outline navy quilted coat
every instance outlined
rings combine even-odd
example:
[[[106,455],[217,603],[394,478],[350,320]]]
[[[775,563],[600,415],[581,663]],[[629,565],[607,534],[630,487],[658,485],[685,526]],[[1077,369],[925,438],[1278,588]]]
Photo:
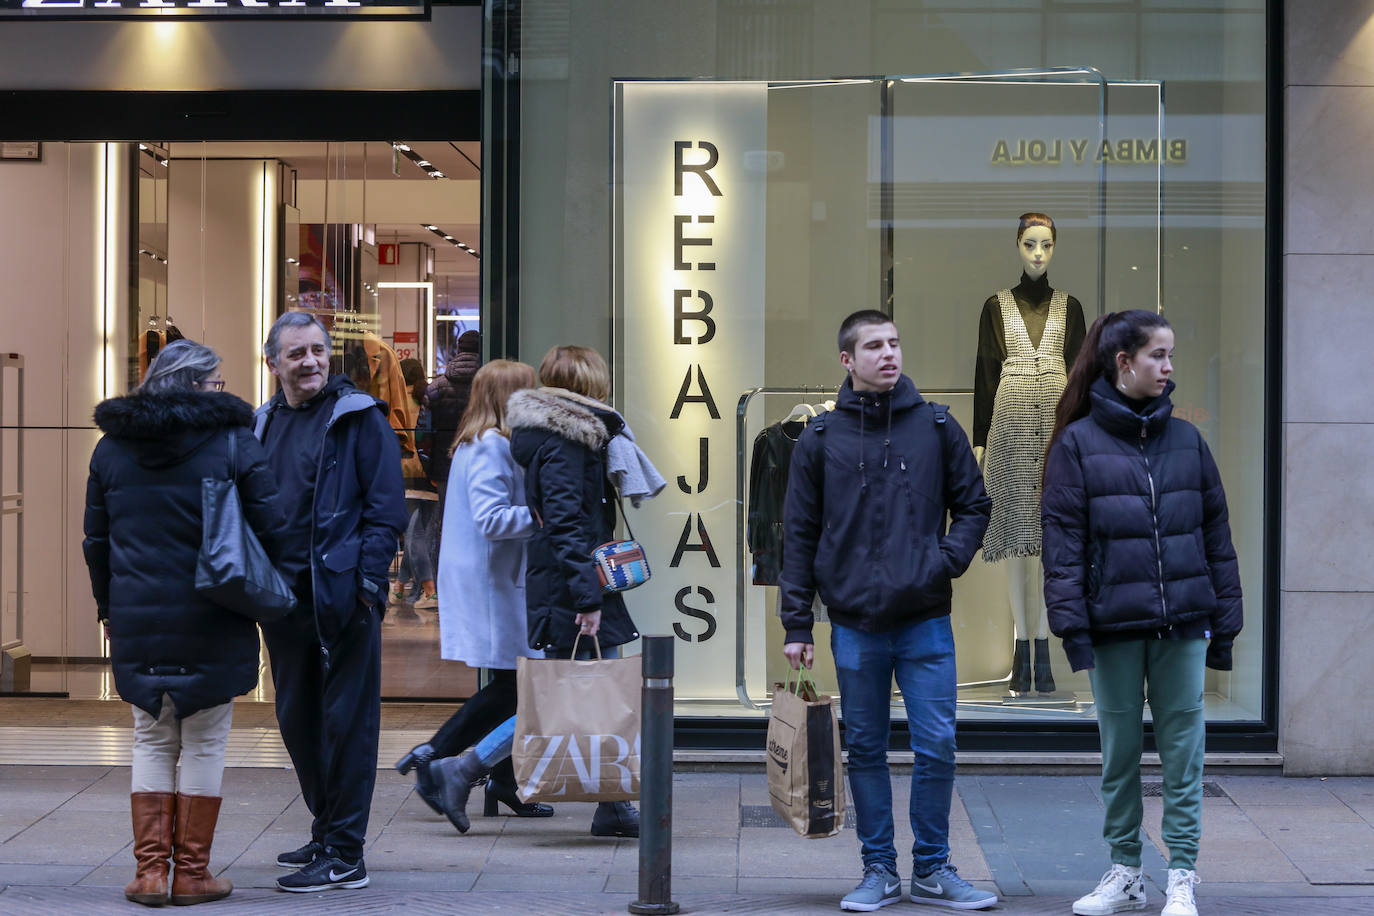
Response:
[[[1114,393],[1107,380],[1100,378],[1091,386],[1091,414],[1068,425],[1052,446],[1046,460],[1042,510],[1046,602],[1051,630],[1061,638],[1073,670],[1093,667],[1092,637],[1110,632],[1165,630],[1184,622],[1206,621],[1211,640],[1207,660],[1209,667],[1229,669],[1232,642],[1241,629],[1243,613],[1237,560],[1231,538],[1225,497],[1217,466],[1198,430],[1188,422],[1171,417],[1173,383],[1141,413],[1136,413]]]
[[[83,548],[100,619],[108,621],[114,682],[120,697],[155,717],[160,713],[163,693],[170,694],[179,718],[224,703],[254,688],[258,681],[259,635],[256,623],[215,605],[195,590],[194,578],[202,531],[202,478],[228,478],[227,439],[235,436],[238,490],[244,514],[269,556],[279,560],[281,523],[276,484],[261,448],[249,430],[253,408],[228,392],[173,391],[111,398],[95,407],[95,422],[104,434],[92,453],[85,506]]]

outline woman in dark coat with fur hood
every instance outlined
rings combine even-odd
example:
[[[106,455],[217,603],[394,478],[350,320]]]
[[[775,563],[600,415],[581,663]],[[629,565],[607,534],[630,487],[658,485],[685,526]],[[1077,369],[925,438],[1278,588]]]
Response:
[[[120,696],[134,707],[131,805],[137,873],[126,889],[126,898],[147,905],[200,903],[229,895],[233,885],[209,872],[209,856],[220,803],[221,777],[234,697],[250,691],[258,681],[259,637],[256,624],[202,598],[193,584],[202,535],[201,480],[230,476],[228,441],[233,438],[238,489],[245,517],[273,561],[279,559],[277,491],[260,446],[249,430],[253,411],[245,401],[223,391],[219,357],[209,348],[185,339],[162,349],[135,393],[106,400],[95,409],[95,422],[104,434],[91,458],[85,510],[83,547],[99,614],[109,638],[115,684]],[[169,895],[168,858],[176,865]]]
[[[537,371],[541,388],[514,392],[507,405],[512,456],[524,468],[526,500],[536,518],[536,529],[527,544],[526,596],[530,646],[553,658],[570,658],[579,635],[578,658],[594,657],[591,637],[597,637],[603,655],[612,656],[616,647],[640,637],[620,593],[602,591],[591,551],[614,538],[617,499],[607,471],[606,445],[624,428],[624,419],[603,401],[610,395],[610,372],[597,351],[579,346],[556,346],[547,353]],[[599,803],[591,829],[595,835],[638,836],[638,814],[628,802]]]

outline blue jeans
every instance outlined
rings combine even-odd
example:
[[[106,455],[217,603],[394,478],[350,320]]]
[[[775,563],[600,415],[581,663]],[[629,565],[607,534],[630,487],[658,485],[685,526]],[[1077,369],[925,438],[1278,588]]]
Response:
[[[831,648],[836,665],[849,759],[847,768],[864,866],[881,863],[896,871],[891,780],[886,756],[890,730],[892,681],[894,674],[905,703],[914,760],[911,782],[909,815],[914,837],[912,853],[915,873],[924,876],[949,860],[948,834],[955,765],[956,666],[950,617],[943,616],[882,633],[869,633],[832,623]]]
[[[516,717],[512,716],[492,731],[475,746],[474,752],[480,761],[487,769],[491,769],[502,760],[511,756],[513,747],[513,741],[516,722]]]

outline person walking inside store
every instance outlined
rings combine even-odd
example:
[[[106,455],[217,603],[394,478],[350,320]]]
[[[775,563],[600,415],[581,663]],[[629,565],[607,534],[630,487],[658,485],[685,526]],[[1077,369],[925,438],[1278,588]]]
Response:
[[[432,446],[430,416],[423,404],[426,382],[423,366],[418,359],[409,358],[399,361],[406,385],[407,416],[414,419],[409,441],[400,441],[402,452],[402,470],[409,522],[404,535],[400,576],[389,596],[389,604],[402,605],[406,597],[404,589],[407,580],[412,584],[412,605],[415,610],[437,610],[438,606],[435,578],[436,550],[432,540],[439,527],[437,490],[426,471],[426,449]],[[397,607],[397,614],[407,614],[411,620],[419,622],[418,616],[404,607]],[[407,452],[408,443],[415,450]]]
[[[1044,474],[1042,509],[1047,603],[1051,630],[1060,638],[1073,671],[1089,669],[1103,754],[1104,837],[1110,848],[1111,866],[1093,891],[1075,902],[1072,912],[1086,916],[1143,908],[1147,903],[1141,868],[1143,709],[1147,699],[1163,777],[1162,838],[1170,853],[1164,916],[1194,916],[1205,734],[1203,696],[1205,669],[1231,670],[1233,642],[1243,626],[1241,587],[1222,482],[1206,442],[1194,425],[1172,416],[1174,332],[1162,315],[1135,309],[1100,317],[1090,328],[1058,407]]]
[[[981,544],[992,507],[966,435],[944,407],[926,402],[903,370],[899,330],[885,313],[864,309],[847,316],[838,330],[840,361],[848,374],[837,395],[835,409],[807,425],[793,452],[784,507],[784,566],[780,578],[785,657],[792,668],[813,665],[813,599],[818,591],[830,614],[832,651],[840,689],[850,781],[864,871],[860,884],[840,902],[842,910],[871,911],[903,900],[895,847],[891,780],[887,757],[893,677],[904,698],[913,758],[909,815],[914,836],[911,902],[977,910],[997,903],[997,896],[969,885],[950,862],[949,823],[955,767],[956,664],[950,614],[953,579],[963,574]]]
[[[126,899],[149,906],[197,904],[229,896],[233,884],[208,870],[221,799],[221,784],[234,697],[254,689],[258,679],[259,639],[255,623],[204,598],[195,588],[195,572],[202,539],[202,479],[234,476],[245,519],[274,562],[281,551],[277,487],[258,442],[250,434],[252,407],[223,389],[219,357],[209,348],[184,338],[167,345],[153,361],[142,384],[131,394],[102,401],[95,409],[95,422],[104,434],[92,454],[86,499],[83,547],[98,611],[109,641],[114,681],[118,694],[134,708],[131,806],[136,874],[125,890]],[[175,867],[169,889],[169,858]]]
[[[603,358],[591,347],[564,345],[551,348],[537,370],[541,388],[514,393],[506,407],[513,458],[525,470],[525,493],[537,525],[527,547],[526,591],[529,645],[553,658],[571,658],[577,642],[578,658],[595,658],[597,641],[604,657],[618,657],[618,647],[640,637],[620,593],[602,591],[591,553],[596,546],[614,539],[618,499],[609,473],[611,448],[624,448],[625,419],[605,402],[611,391],[610,373]],[[638,837],[639,814],[630,802],[600,802],[592,819],[591,834],[598,836]]]
[[[271,660],[277,718],[307,806],[313,818],[309,842],[276,858],[278,865],[294,871],[276,882],[280,890],[296,892],[365,887],[369,881],[362,853],[376,773],[380,717],[380,625],[386,602],[389,568],[406,521],[399,444],[387,417],[387,404],[357,389],[345,375],[329,375],[330,339],[325,327],[308,312],[287,312],[275,322],[263,347],[267,366],[280,382],[280,390],[255,413],[255,434],[262,441],[280,490],[287,547],[281,569],[299,599],[299,607],[281,621],[261,627]]]
[[[453,442],[467,406],[475,374],[481,365],[481,343],[479,331],[467,329],[457,339],[457,351],[448,362],[443,372],[429,384],[424,393],[423,404],[429,410],[431,431],[426,467],[429,478],[437,485],[439,496],[439,514],[443,517]]]
[[[417,770],[417,792],[438,813],[446,813],[461,833],[469,828],[464,806],[474,780],[491,772],[486,791],[485,815],[495,816],[499,801],[519,817],[549,817],[555,812],[549,805],[519,801],[508,755],[493,768],[480,765],[475,756],[465,754],[453,780],[444,778],[448,765],[435,770],[439,762],[463,752],[516,713],[516,662],[519,657],[543,657],[528,646],[525,593],[525,542],[536,526],[524,498],[523,472],[511,456],[505,405],[513,393],[536,386],[535,369],[523,363],[498,359],[480,368],[473,378],[470,399],[454,441],[449,471],[450,494],[443,521],[445,536],[439,558],[441,657],[489,671],[490,678],[426,743],[412,749],[395,766],[401,773]],[[445,806],[444,795],[455,799]]]

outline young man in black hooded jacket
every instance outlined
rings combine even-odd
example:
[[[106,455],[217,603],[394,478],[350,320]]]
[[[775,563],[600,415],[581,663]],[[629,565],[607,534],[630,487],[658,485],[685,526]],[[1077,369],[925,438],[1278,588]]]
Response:
[[[849,375],[839,390],[835,409],[807,425],[792,456],[784,514],[784,568],[780,579],[786,656],[791,667],[813,664],[812,601],[817,592],[828,607],[832,625],[831,647],[838,676],[849,757],[848,770],[864,867],[863,881],[840,902],[843,910],[872,911],[903,899],[897,872],[890,775],[886,756],[890,727],[891,687],[894,675],[904,698],[914,754],[909,814],[914,835],[911,902],[977,910],[996,904],[998,897],[967,884],[949,862],[948,827],[954,777],[956,677],[951,611],[952,580],[964,572],[981,544],[992,507],[965,433],[943,408],[926,402],[903,371],[900,341],[895,324],[881,311],[863,310],[846,317],[839,330],[840,361]]]

